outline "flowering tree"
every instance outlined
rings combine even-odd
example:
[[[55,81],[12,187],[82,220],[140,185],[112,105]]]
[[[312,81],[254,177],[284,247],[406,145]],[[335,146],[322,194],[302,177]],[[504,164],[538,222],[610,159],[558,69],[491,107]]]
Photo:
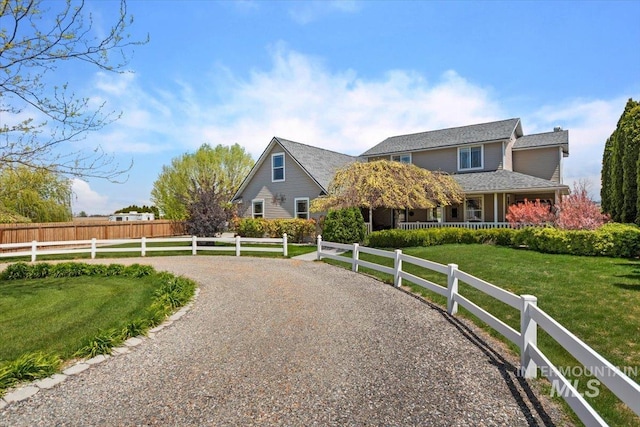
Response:
[[[587,230],[592,230],[597,228],[609,221],[609,216],[602,213],[601,208],[588,196],[588,183],[582,181],[574,184],[573,190],[570,195],[564,196],[556,206],[558,213],[555,223],[558,228],[574,230],[580,229]]]
[[[561,229],[572,230],[592,230],[597,228],[609,221],[609,216],[602,213],[600,207],[588,196],[588,183],[583,181],[574,184],[573,190],[570,194],[565,196],[553,207],[538,200],[532,202],[525,199],[524,203],[510,206],[506,218],[512,224],[551,225]]]
[[[537,225],[548,225],[554,223],[556,218],[551,206],[549,204],[541,202],[539,198],[533,201],[525,199],[524,203],[519,203],[510,206],[507,213],[506,218],[512,225],[520,224]]]

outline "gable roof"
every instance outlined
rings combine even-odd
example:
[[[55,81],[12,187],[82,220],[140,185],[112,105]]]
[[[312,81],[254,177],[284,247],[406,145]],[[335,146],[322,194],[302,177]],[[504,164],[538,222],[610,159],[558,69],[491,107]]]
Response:
[[[515,132],[516,138],[523,134],[519,117],[506,120],[451,128],[405,135],[390,137],[363,153],[362,156],[371,156],[395,153],[447,147],[460,145],[509,139]]]
[[[350,163],[356,162],[357,158],[352,156],[328,150],[299,143],[276,137],[275,138],[288,153],[311,178],[326,192],[331,181],[337,170]]]
[[[498,170],[490,172],[478,172],[452,175],[455,180],[459,183],[465,193],[489,193],[509,191],[554,191],[558,190],[564,193],[568,193],[570,188],[566,185],[536,177],[516,172],[504,170]]]
[[[231,201],[237,200],[253,177],[258,169],[262,166],[268,155],[276,144],[280,145],[283,149],[314,182],[326,193],[329,185],[336,171],[350,163],[357,161],[357,157],[352,156],[292,141],[277,137],[273,137],[269,144],[242,183]]]
[[[518,138],[514,144],[513,148],[514,150],[538,148],[553,146],[561,146],[565,157],[569,155],[569,151],[568,130],[555,130],[550,132],[528,135]]]

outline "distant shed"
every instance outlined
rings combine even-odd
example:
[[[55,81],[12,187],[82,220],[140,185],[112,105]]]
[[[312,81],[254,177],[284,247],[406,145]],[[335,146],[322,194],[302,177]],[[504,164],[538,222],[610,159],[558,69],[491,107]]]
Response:
[[[139,213],[135,211],[131,211],[128,213],[119,213],[113,214],[109,216],[109,221],[150,221],[155,219],[154,213]]]

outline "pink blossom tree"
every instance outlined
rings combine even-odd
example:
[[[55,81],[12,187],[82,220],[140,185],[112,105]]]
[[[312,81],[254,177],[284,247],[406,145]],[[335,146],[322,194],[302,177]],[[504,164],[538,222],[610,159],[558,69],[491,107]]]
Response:
[[[555,220],[555,216],[550,205],[542,202],[538,199],[531,201],[525,199],[523,203],[514,204],[509,207],[506,219],[513,225],[521,224],[534,225],[546,225],[553,224]]]
[[[588,183],[584,181],[574,183],[573,190],[569,195],[563,196],[560,202],[556,204],[557,216],[555,223],[558,228],[570,230],[590,230],[597,229],[605,223],[609,221],[609,216],[602,213],[601,208],[588,196]]]

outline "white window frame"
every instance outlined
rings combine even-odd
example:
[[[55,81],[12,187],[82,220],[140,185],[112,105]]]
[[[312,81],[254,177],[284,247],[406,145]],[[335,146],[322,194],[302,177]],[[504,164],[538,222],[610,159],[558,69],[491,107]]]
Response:
[[[284,152],[279,152],[281,153],[273,153],[271,157],[271,162],[272,182],[284,182],[285,180],[286,175],[285,160],[285,156]],[[275,158],[281,156],[282,158],[282,179],[275,179],[275,172],[276,168],[274,164]],[[278,169],[280,168],[279,166]]]
[[[265,203],[264,199],[253,199],[252,202],[252,218],[265,218]],[[256,216],[255,207],[256,203],[257,204],[262,204],[262,213],[258,214],[260,216]]]
[[[307,216],[301,219],[309,219],[309,217],[310,201],[308,197],[301,197],[299,198],[295,198],[294,201],[294,218],[300,218],[299,214],[303,213]],[[298,209],[298,202],[301,201],[305,201],[307,209],[306,212],[299,212]]]
[[[457,154],[457,161],[458,171],[479,170],[484,169],[484,145],[472,145],[474,146],[458,147]],[[480,148],[480,166],[476,167],[462,167],[461,162],[461,151],[469,151],[469,161],[471,166],[471,150],[475,148]]]
[[[401,163],[410,164],[412,163],[412,158],[411,153],[400,153],[402,154],[391,155],[390,157],[391,161],[396,161]],[[408,161],[404,161],[403,158],[407,159],[408,157]]]
[[[469,210],[467,206],[467,202],[471,200],[479,200],[479,204],[480,216],[479,221],[484,222],[484,212],[485,214],[484,205],[484,198],[483,194],[478,196],[473,196],[465,197],[464,204],[464,220],[468,222],[469,221],[478,221],[477,219],[473,218],[469,218]]]

